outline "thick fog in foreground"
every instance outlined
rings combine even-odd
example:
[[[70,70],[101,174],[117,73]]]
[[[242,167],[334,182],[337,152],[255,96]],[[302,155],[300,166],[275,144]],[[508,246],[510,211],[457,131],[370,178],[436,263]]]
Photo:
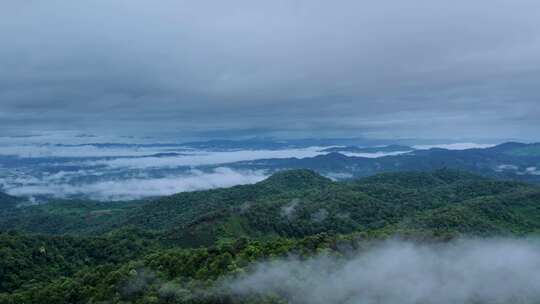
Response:
[[[289,302],[301,304],[308,303],[318,304],[339,303],[380,303],[384,304],[411,303],[537,303],[540,299],[540,245],[538,241],[506,239],[490,240],[461,240],[445,244],[431,245],[418,245],[401,241],[388,241],[345,259],[340,259],[326,255],[322,255],[308,260],[301,260],[293,258],[262,263],[257,265],[254,272],[234,281],[229,285],[235,293],[242,295],[254,293],[263,294],[276,294],[286,298]]]

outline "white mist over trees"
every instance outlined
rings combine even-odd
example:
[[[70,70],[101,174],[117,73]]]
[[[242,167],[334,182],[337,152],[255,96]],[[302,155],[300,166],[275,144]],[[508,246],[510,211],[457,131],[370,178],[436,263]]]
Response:
[[[338,258],[323,254],[317,257],[305,260],[293,258],[262,263],[257,265],[254,272],[244,276],[228,285],[237,293],[242,295],[251,294],[278,295],[295,304],[362,303],[396,304],[429,303],[449,304],[454,303],[535,303],[540,301],[540,242],[511,239],[492,239],[490,240],[461,240],[445,244],[429,245],[417,245],[402,241],[388,241],[346,258]]]

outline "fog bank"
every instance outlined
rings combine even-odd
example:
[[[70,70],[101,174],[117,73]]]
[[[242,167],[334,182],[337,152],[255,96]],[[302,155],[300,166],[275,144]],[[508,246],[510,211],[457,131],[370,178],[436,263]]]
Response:
[[[77,183],[73,184],[63,179],[66,173],[62,173],[48,178],[40,179],[32,178],[16,180],[20,183],[6,190],[9,194],[19,196],[46,196],[58,198],[83,197],[103,201],[110,201],[139,199],[144,197],[170,195],[181,192],[203,190],[218,188],[225,188],[243,184],[251,184],[261,181],[267,177],[266,172],[259,170],[236,170],[226,167],[219,167],[207,172],[194,169],[182,174],[168,176],[159,178],[143,177],[122,179],[102,180],[90,183]],[[0,176],[0,186],[4,181]]]
[[[306,260],[291,258],[261,263],[255,266],[254,271],[227,284],[237,295],[259,294],[264,295],[278,295],[286,299],[291,303],[306,304],[340,303],[349,304],[363,303],[367,304],[376,303],[388,304],[429,303],[447,304],[462,303],[537,303],[540,299],[540,245],[539,241],[507,239],[490,240],[460,240],[445,244],[431,245],[418,245],[401,241],[387,241],[348,258],[338,258],[327,255],[322,255]]]

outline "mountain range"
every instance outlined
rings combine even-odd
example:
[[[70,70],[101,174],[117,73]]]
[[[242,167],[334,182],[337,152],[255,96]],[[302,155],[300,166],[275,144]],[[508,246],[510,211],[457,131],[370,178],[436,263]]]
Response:
[[[385,172],[414,171],[425,171],[447,168],[470,171],[484,176],[502,179],[508,179],[536,183],[540,183],[540,143],[529,144],[509,142],[494,147],[479,149],[451,150],[439,148],[433,148],[425,150],[415,150],[405,153],[374,158],[355,156],[348,156],[341,153],[344,149],[348,151],[366,151],[365,149],[357,148],[332,148],[330,153],[307,158],[264,159],[252,161],[245,161],[229,164],[231,168],[268,170],[274,172],[279,170],[305,168],[313,170],[330,177],[334,176],[339,179],[364,177]],[[387,149],[394,151],[399,148],[393,145],[381,148],[370,148],[369,151],[383,151]],[[407,149],[400,146],[399,149]]]
[[[444,168],[432,171],[390,172],[338,183],[307,169],[281,171],[258,183],[227,188],[181,193],[155,199],[121,202],[103,202],[72,200],[52,201],[46,204],[29,206],[13,203],[19,199],[2,194],[0,221],[0,303],[123,303],[281,303],[281,299],[266,295],[236,297],[226,291],[214,289],[221,279],[249,270],[251,263],[263,259],[294,254],[307,257],[323,250],[337,253],[369,246],[370,242],[397,236],[423,242],[443,242],[464,236],[532,236],[540,231],[540,187],[522,182],[493,179],[460,170]],[[177,286],[166,294],[163,288],[171,284]]]

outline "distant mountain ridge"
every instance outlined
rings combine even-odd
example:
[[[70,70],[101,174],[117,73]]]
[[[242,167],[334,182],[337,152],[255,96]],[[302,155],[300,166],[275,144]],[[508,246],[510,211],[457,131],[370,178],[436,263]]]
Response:
[[[387,152],[385,153],[392,152],[403,152],[412,151],[416,149],[408,146],[396,145],[387,145],[389,146],[371,147],[366,147],[364,148],[355,146],[335,147],[325,149],[320,151],[325,152],[341,152],[362,153],[376,153]]]
[[[333,152],[308,158],[263,159],[254,161],[232,163],[227,166],[240,169],[254,169],[274,171],[289,169],[304,168],[314,170],[324,175],[342,174],[358,178],[386,172],[413,171],[425,171],[448,168],[470,171],[488,177],[522,181],[534,183],[540,183],[540,144],[505,143],[489,148],[479,148],[460,150],[451,150],[439,148],[434,148],[426,150],[415,150],[409,153],[375,158],[370,158],[355,156],[347,156],[338,152]]]

